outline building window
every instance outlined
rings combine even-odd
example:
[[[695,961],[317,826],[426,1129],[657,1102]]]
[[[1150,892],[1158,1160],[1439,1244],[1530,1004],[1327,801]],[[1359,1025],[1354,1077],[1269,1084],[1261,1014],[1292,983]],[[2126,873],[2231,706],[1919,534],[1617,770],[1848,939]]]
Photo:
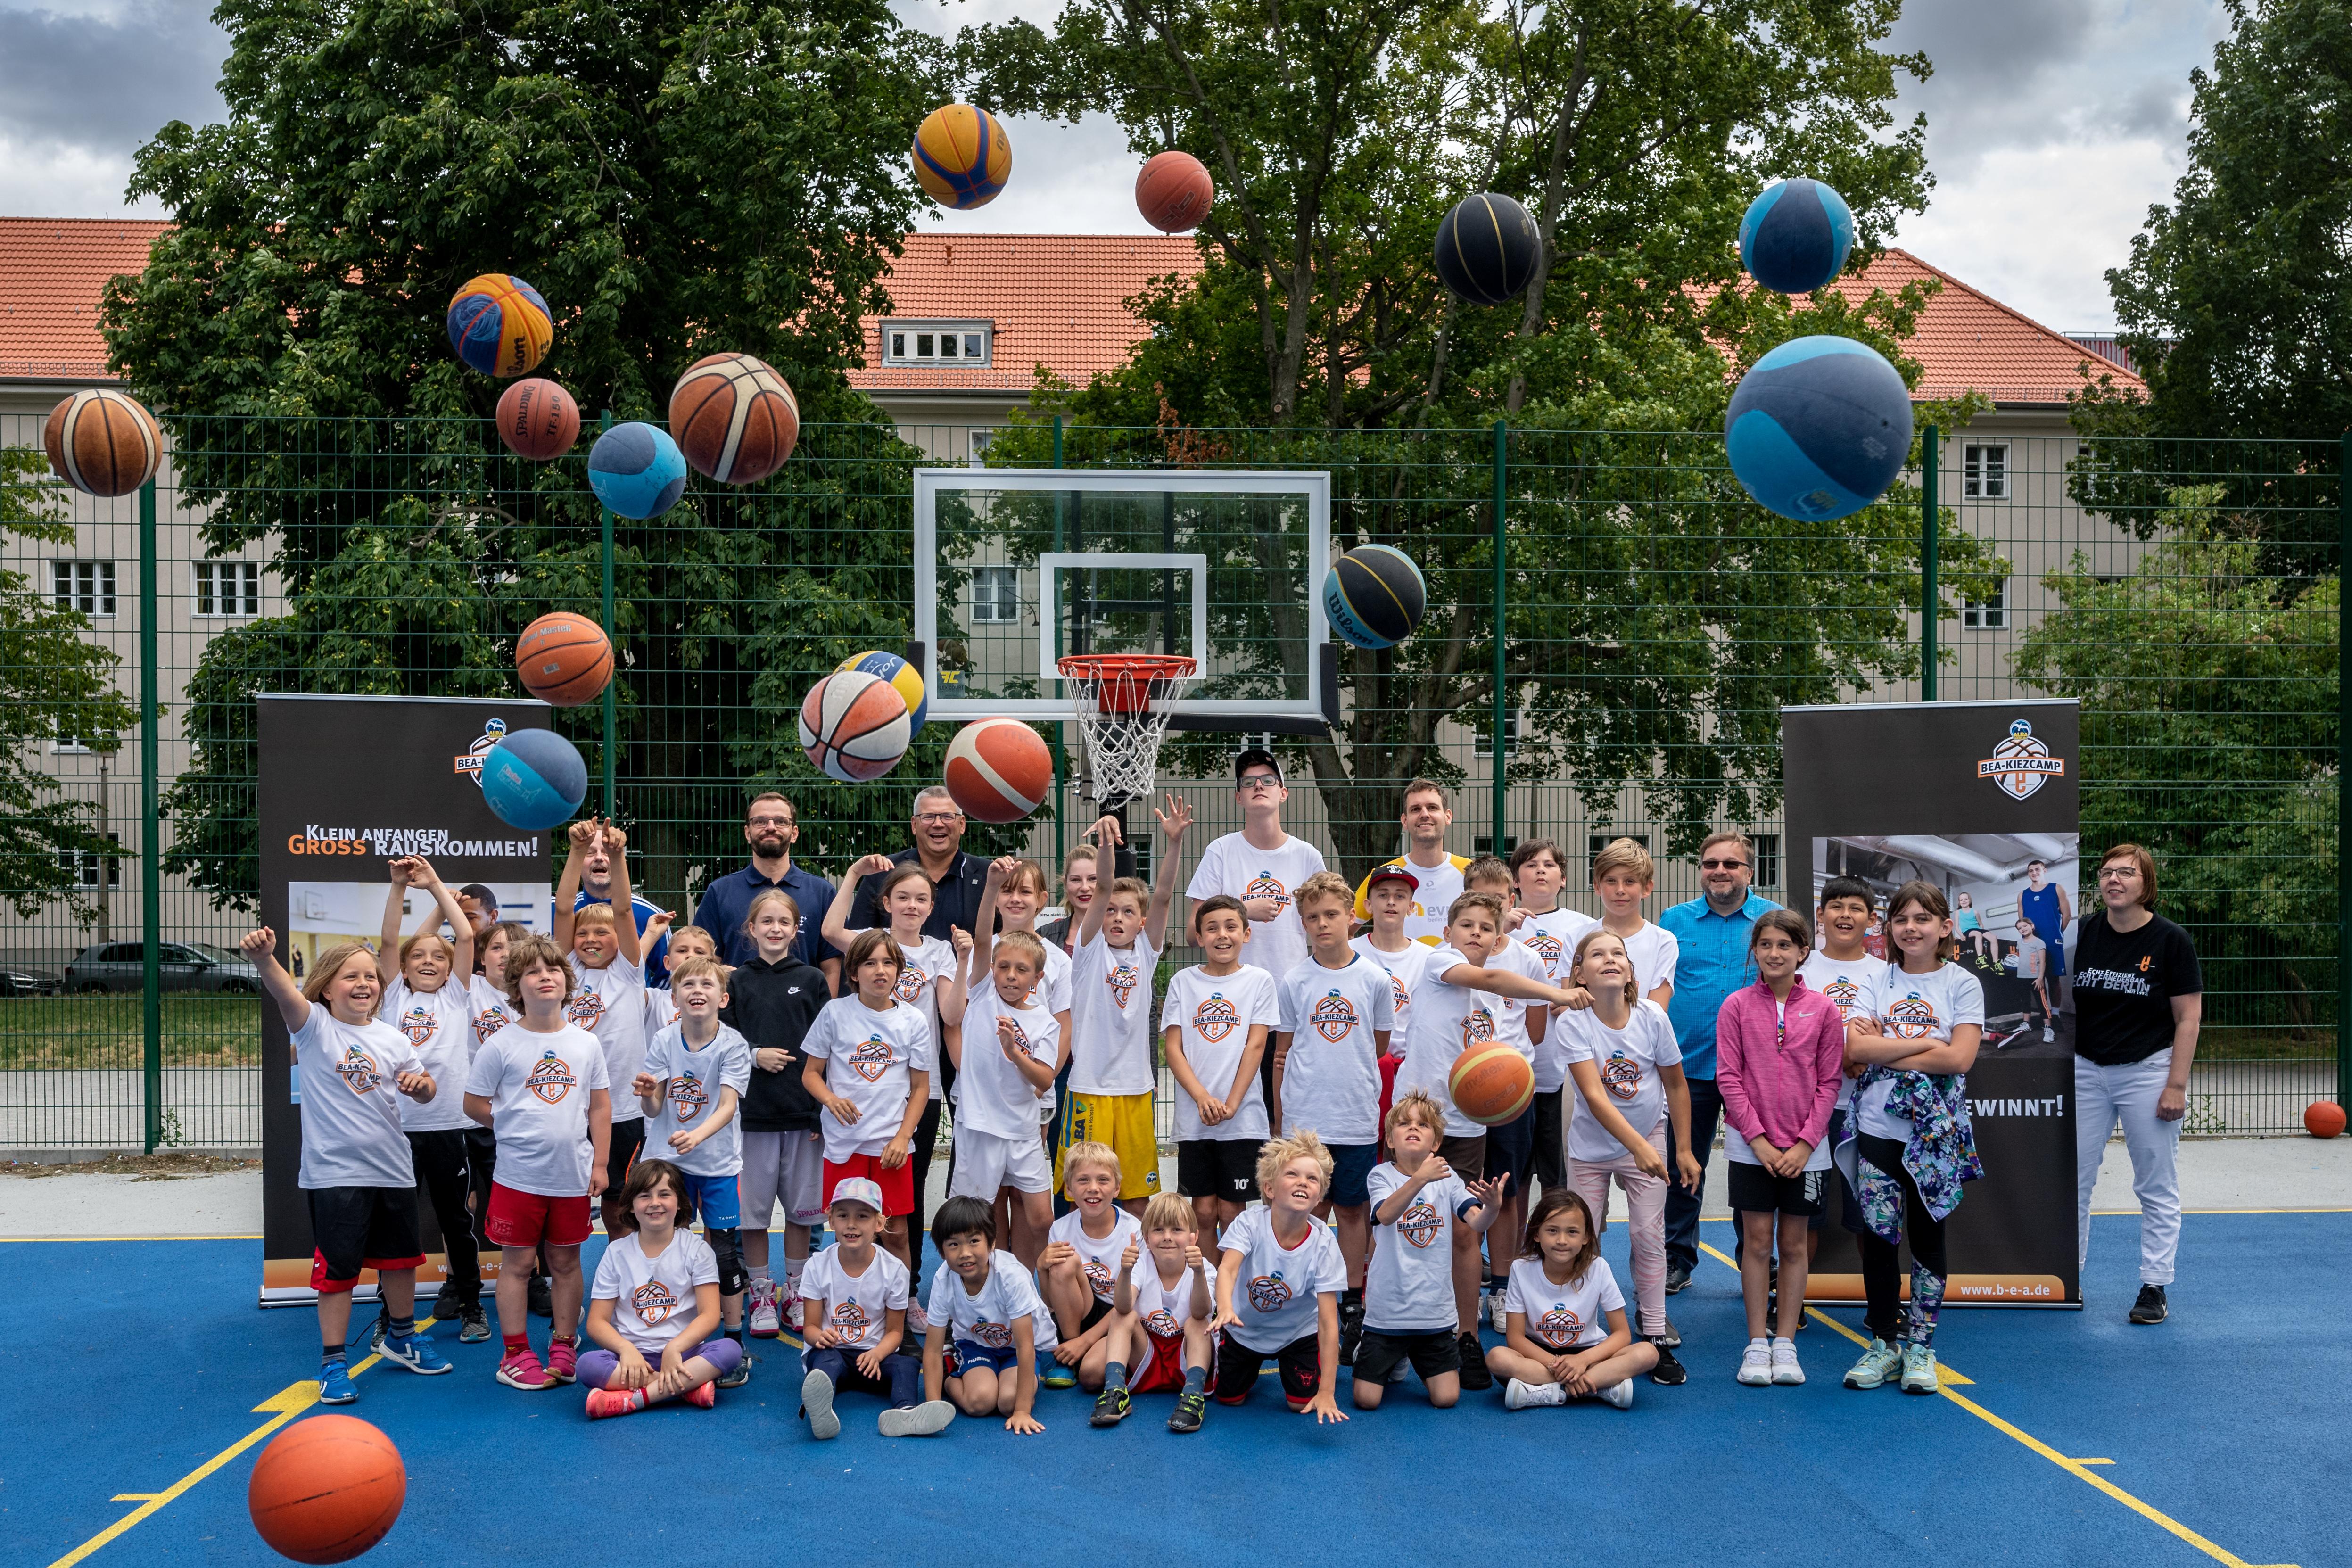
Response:
[[[81,738],[75,736],[60,736],[51,742],[49,750],[52,754],[89,754],[90,748]]]
[[[1492,713],[1490,710],[1482,716],[1483,722],[1474,731],[1474,756],[1486,757],[1491,754]],[[1507,757],[1519,738],[1522,715],[1518,709],[1506,710],[1504,717],[1504,747]]]
[[[2002,444],[1968,444],[1963,447],[1963,494],[1969,499],[2008,499],[2010,495],[2010,446]]]
[[[971,584],[971,621],[976,624],[1013,624],[1020,618],[1020,600],[1018,569],[1008,565],[973,567]]]
[[[971,465],[976,467],[984,466],[987,453],[995,432],[990,428],[974,428],[968,431],[968,453]]]
[[[1491,847],[1495,841],[1491,836],[1480,835],[1474,837],[1474,855],[1480,856],[1492,855],[1506,859],[1516,848],[1519,841],[1516,835],[1507,835],[1503,837],[1500,849]]]
[[[895,321],[886,323],[883,331],[886,365],[955,364],[985,367],[992,362],[992,325],[984,321]]]
[[[1780,836],[1777,834],[1749,834],[1754,854],[1752,885],[1759,887],[1778,887],[1780,882]]]
[[[112,561],[58,561],[52,563],[53,598],[57,607],[95,617],[110,617],[116,614],[116,590],[115,565]]]
[[[2005,584],[1984,601],[1969,600],[1964,603],[1961,618],[1964,628],[2000,629],[2009,626]]]
[[[259,615],[259,563],[248,561],[211,561],[194,563],[194,615],[202,617],[248,617]]]
[[[72,884],[82,889],[121,886],[119,859],[92,851],[60,851],[59,864]]]

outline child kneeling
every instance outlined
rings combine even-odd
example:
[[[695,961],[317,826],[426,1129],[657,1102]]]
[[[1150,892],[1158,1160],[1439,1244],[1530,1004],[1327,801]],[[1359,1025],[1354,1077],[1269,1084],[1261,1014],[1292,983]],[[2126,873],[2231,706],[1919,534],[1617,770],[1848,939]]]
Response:
[[[1344,1258],[1331,1232],[1312,1216],[1328,1191],[1335,1159],[1312,1131],[1269,1141],[1261,1147],[1255,1176],[1265,1206],[1244,1210],[1227,1225],[1222,1238],[1217,1289],[1217,1401],[1236,1405],[1245,1399],[1265,1360],[1276,1359],[1286,1399],[1294,1413],[1313,1413],[1321,1424],[1349,1419],[1337,1407],[1335,1389],[1339,1334],[1339,1300],[1347,1280]]]
[[[634,1232],[614,1238],[602,1257],[590,1294],[586,1335],[599,1347],[578,1357],[576,1378],[588,1388],[585,1409],[591,1420],[623,1415],[678,1397],[703,1409],[715,1405],[717,1380],[741,1364],[742,1348],[730,1337],[710,1338],[720,1321],[720,1290],[717,1255],[704,1239],[677,1226],[688,1185],[680,1169],[663,1159],[639,1159],[621,1191],[621,1208],[634,1221]]]
[[[1520,1258],[1511,1266],[1507,1291],[1507,1343],[1486,1351],[1486,1363],[1496,1377],[1507,1379],[1505,1404],[1511,1410],[1567,1404],[1571,1398],[1597,1398],[1622,1409],[1631,1407],[1633,1377],[1656,1366],[1659,1352],[1651,1342],[1634,1339],[1627,1324],[1624,1300],[1608,1263],[1601,1256],[1597,1230],[1584,1198],[1573,1187],[1546,1191],[1529,1216]]]
[[[1006,1429],[1024,1436],[1045,1430],[1031,1415],[1037,1386],[1036,1357],[1055,1345],[1055,1321],[1018,1258],[998,1249],[992,1205],[972,1196],[956,1196],[944,1202],[930,1228],[941,1259],[928,1299],[922,1377],[927,1401],[940,1403],[943,1390],[967,1415],[1004,1415]],[[947,1370],[947,1349],[953,1340],[953,1372]]]

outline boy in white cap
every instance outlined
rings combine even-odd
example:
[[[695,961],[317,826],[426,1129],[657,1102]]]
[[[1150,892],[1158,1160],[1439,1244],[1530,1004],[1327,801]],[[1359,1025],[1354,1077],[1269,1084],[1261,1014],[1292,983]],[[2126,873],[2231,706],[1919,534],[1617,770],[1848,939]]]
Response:
[[[826,1215],[837,1242],[811,1258],[800,1282],[805,1321],[802,1409],[813,1437],[823,1441],[838,1436],[842,1425],[834,1406],[841,1389],[878,1394],[887,1401],[877,1428],[885,1436],[937,1435],[953,1420],[953,1407],[945,1401],[921,1402],[921,1362],[903,1350],[910,1278],[904,1263],[875,1245],[884,1224],[882,1189],[870,1178],[854,1175],[838,1181]]]

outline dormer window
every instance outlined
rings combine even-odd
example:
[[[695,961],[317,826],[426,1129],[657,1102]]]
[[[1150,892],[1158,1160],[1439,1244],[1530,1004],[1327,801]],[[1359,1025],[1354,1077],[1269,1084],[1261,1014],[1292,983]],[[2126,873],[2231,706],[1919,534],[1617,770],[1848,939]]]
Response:
[[[989,321],[887,320],[882,328],[885,365],[927,366],[950,364],[987,367],[992,362],[992,324]]]

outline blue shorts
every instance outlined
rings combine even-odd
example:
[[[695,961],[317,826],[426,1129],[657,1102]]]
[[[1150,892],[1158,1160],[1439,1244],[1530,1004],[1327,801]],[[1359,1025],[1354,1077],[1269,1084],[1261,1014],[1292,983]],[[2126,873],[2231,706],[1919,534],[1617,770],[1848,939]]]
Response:
[[[687,1203],[691,1214],[699,1216],[705,1230],[730,1230],[739,1228],[740,1224],[740,1204],[737,1174],[706,1176],[682,1172],[687,1184]]]
[[[1334,1170],[1330,1184],[1329,1200],[1337,1207],[1356,1207],[1369,1204],[1368,1175],[1380,1160],[1380,1148],[1376,1142],[1360,1145],[1326,1145],[1334,1159]]]
[[[999,1374],[1017,1369],[1018,1352],[1015,1347],[993,1348],[959,1338],[953,1341],[955,1368],[954,1375],[959,1376],[976,1368],[985,1367]]]

